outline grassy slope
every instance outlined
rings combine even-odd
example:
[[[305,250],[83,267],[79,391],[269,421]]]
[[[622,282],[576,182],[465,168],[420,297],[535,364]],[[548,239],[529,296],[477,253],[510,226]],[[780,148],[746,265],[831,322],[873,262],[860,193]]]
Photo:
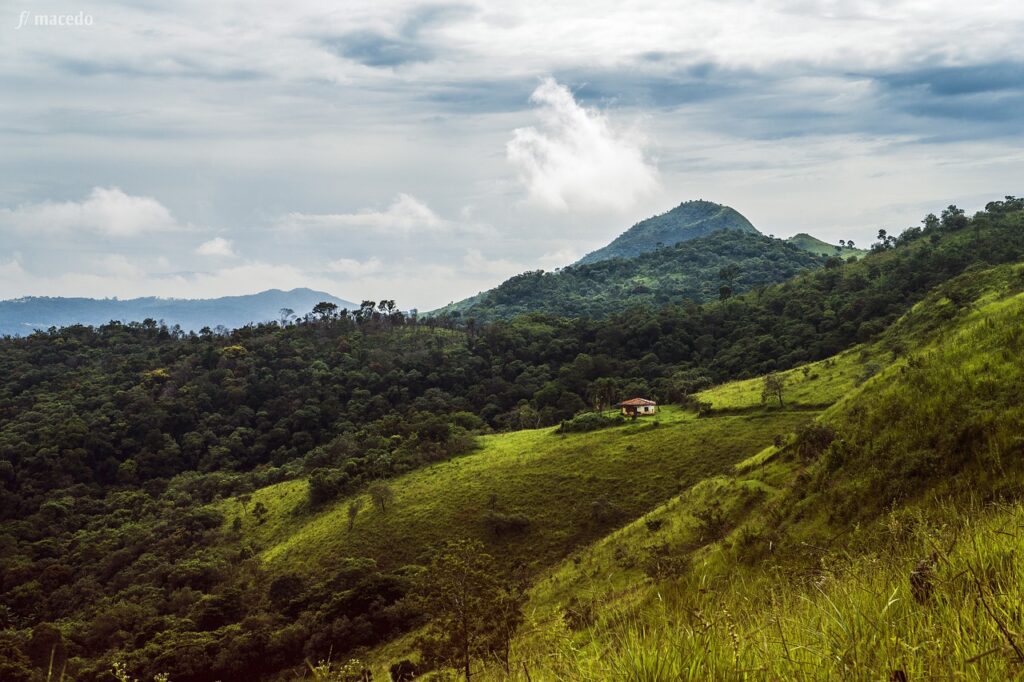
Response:
[[[800,369],[787,372],[786,409],[762,406],[759,379],[728,383],[700,393],[700,398],[724,410],[711,418],[696,419],[693,414],[667,406],[656,419],[641,419],[637,423],[586,434],[554,435],[551,428],[482,437],[479,452],[396,478],[394,509],[382,514],[366,502],[353,531],[347,532],[347,499],[313,515],[306,508],[307,483],[303,480],[285,482],[254,492],[249,508],[261,501],[270,511],[266,521],[258,526],[250,514],[245,517],[243,541],[254,545],[270,572],[326,573],[346,556],[370,556],[385,569],[424,559],[432,544],[456,535],[479,537],[490,543],[496,558],[510,560],[529,555],[533,572],[546,570],[577,549],[605,535],[610,529],[643,515],[682,490],[698,484],[693,495],[700,496],[741,461],[757,453],[776,436],[789,433],[854,386],[874,354],[862,351],[812,365],[806,376]],[[531,518],[532,529],[521,537],[498,541],[488,537],[481,520],[491,494],[497,494],[499,511],[524,513]],[[383,671],[387,663],[410,654],[408,637],[379,648],[371,658]],[[591,510],[594,499],[608,499],[619,511],[613,518],[594,523]],[[224,501],[226,519],[231,519],[240,509],[234,500]]]
[[[771,447],[737,467],[738,476],[709,479],[558,567],[536,586],[516,651],[535,679],[734,679],[885,679],[897,669],[917,680],[929,675],[967,679],[1010,679],[1022,673],[1021,661],[1011,642],[1024,624],[1019,605],[1024,597],[1024,575],[1015,556],[1022,541],[1021,473],[1013,458],[1024,450],[1024,410],[1007,397],[1024,382],[1019,354],[1024,343],[1024,295],[1014,293],[1024,284],[1021,267],[1003,267],[952,285],[972,290],[974,302],[966,311],[955,309],[940,291],[916,307],[878,345],[913,346],[881,373],[820,416],[856,445],[882,442],[893,461],[868,448],[830,473],[820,461],[806,465],[791,458],[772,458]],[[948,458],[958,446],[940,443],[941,424],[956,436],[958,423],[971,420],[985,424],[986,438],[977,458],[921,481],[886,512],[872,496],[882,480],[899,477],[883,469],[928,441]],[[743,560],[750,539],[784,526],[787,533],[775,537],[805,551],[803,558]],[[643,558],[664,544],[672,556],[689,557],[692,567],[673,579],[651,578]],[[708,544],[694,515],[714,500],[721,504],[732,531],[724,541]],[[908,577],[918,561],[936,551],[932,595],[925,606],[915,600]],[[850,526],[834,521],[838,498],[876,513]],[[746,384],[737,381],[726,393],[734,399]],[[576,614],[575,629],[568,627],[564,613]],[[653,518],[663,524],[655,531],[645,522]],[[858,434],[852,421],[871,435]]]
[[[489,539],[482,518],[492,494],[497,496],[498,511],[523,513],[531,519],[531,529],[523,535],[493,542],[504,556],[532,556],[533,568],[541,568],[562,557],[573,548],[597,538],[611,528],[643,513],[704,477],[723,472],[777,434],[787,432],[810,417],[806,412],[770,409],[749,414],[698,419],[677,409],[667,408],[655,419],[585,434],[554,435],[551,428],[482,437],[482,448],[476,453],[415,471],[392,482],[396,497],[393,508],[384,513],[370,507],[368,500],[352,532],[347,531],[347,500],[341,500],[318,514],[305,513],[306,481],[290,481],[255,492],[251,503],[262,502],[270,511],[267,522],[257,526],[251,519],[245,523],[245,539],[256,545],[269,570],[313,571],[328,570],[343,556],[373,557],[383,567],[395,567],[420,560],[432,545],[455,534]],[[603,497],[619,511],[613,517],[596,522],[592,517],[592,503]],[[233,517],[229,500],[225,517]]]

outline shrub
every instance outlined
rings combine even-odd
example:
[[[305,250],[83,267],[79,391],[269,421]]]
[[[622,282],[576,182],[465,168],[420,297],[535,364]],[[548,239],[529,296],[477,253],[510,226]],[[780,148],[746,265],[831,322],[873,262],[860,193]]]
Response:
[[[623,424],[625,420],[621,414],[610,416],[603,415],[595,412],[587,412],[578,415],[569,420],[562,421],[556,433],[588,432]]]
[[[318,507],[334,500],[346,491],[349,483],[349,475],[342,471],[322,468],[312,471],[309,478],[309,501],[311,506]]]
[[[810,422],[798,430],[795,443],[796,453],[805,461],[811,461],[821,455],[831,444],[836,437],[836,433],[834,429],[826,425],[815,422]]]
[[[650,532],[654,533],[661,529],[664,523],[664,519],[652,519],[650,518],[645,520],[645,524],[647,528]]]
[[[685,555],[673,553],[668,544],[663,544],[658,546],[648,548],[644,556],[642,564],[645,574],[655,580],[663,580],[681,577],[690,571],[690,559]]]
[[[698,523],[698,533],[701,540],[708,543],[716,541],[724,536],[727,526],[727,520],[719,502],[715,500],[708,504],[705,508],[695,511],[694,516]]]
[[[393,682],[410,682],[416,678],[419,672],[417,666],[411,660],[405,659],[390,666],[389,671],[390,677]]]
[[[761,528],[756,528],[746,525],[738,531],[732,544],[734,554],[737,561],[748,566],[757,564],[771,551],[771,547],[779,540]]]
[[[519,513],[501,513],[490,509],[483,517],[485,526],[490,534],[498,538],[513,534],[519,534],[528,531],[531,525],[531,520],[526,515]]]
[[[620,513],[619,509],[609,500],[604,497],[594,500],[591,504],[590,517],[592,521],[599,524],[603,524],[614,520]]]

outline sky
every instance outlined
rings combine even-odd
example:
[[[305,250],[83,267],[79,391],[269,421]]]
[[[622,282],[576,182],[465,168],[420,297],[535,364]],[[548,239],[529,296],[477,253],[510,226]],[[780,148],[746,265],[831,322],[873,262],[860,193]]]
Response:
[[[895,233],[952,203],[974,212],[991,200],[1024,192],[1024,3],[1013,1],[678,0],[671,2],[386,2],[86,0],[77,4],[0,0],[0,299],[30,295],[204,298],[307,286],[350,300],[393,298],[404,308],[428,310],[496,285],[518,271],[559,268],[607,242],[636,222],[693,198],[734,206],[764,233],[782,237],[801,232],[867,246],[881,227]]]

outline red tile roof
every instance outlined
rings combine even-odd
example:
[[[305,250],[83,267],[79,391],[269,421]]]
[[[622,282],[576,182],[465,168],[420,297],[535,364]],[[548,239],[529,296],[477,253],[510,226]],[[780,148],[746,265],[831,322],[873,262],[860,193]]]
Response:
[[[642,398],[633,398],[622,402],[617,405],[621,407],[626,406],[654,406],[658,404],[654,401]]]

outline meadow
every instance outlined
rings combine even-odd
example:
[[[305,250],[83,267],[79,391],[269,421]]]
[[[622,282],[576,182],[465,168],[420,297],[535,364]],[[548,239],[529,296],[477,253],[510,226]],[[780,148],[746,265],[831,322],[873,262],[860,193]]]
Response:
[[[594,540],[709,476],[722,473],[778,434],[788,433],[811,416],[806,412],[767,408],[756,413],[702,418],[673,407],[665,407],[657,416],[591,433],[559,435],[552,428],[483,436],[478,451],[393,479],[394,501],[384,512],[366,500],[350,532],[346,512],[351,498],[342,499],[321,512],[309,513],[306,481],[289,481],[254,492],[250,504],[262,503],[269,511],[262,525],[248,515],[242,538],[253,545],[270,572],[286,570],[308,572],[328,569],[340,556],[370,557],[384,568],[394,568],[417,561],[434,544],[455,533],[484,540],[509,562],[526,557],[526,566],[534,572],[565,556],[571,549]],[[484,524],[488,510],[527,518],[527,528],[497,538]],[[237,500],[222,503],[226,513],[239,506]],[[224,514],[232,519],[238,512]]]

